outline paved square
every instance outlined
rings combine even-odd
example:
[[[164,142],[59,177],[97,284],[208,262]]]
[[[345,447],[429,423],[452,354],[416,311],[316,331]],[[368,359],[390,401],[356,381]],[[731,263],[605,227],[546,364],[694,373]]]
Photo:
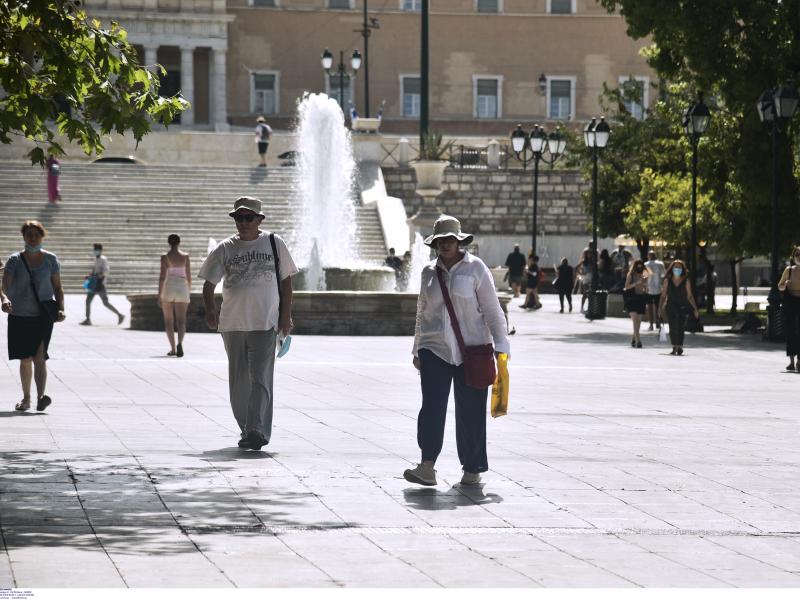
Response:
[[[685,357],[671,357],[653,332],[645,335],[643,350],[630,348],[630,322],[617,318],[591,324],[578,313],[559,315],[550,296],[543,311],[525,314],[512,304],[511,413],[488,424],[490,470],[480,488],[460,488],[451,411],[436,489],[411,486],[400,475],[417,458],[416,417],[420,402],[418,377],[410,362],[411,338],[295,337],[291,353],[277,362],[275,429],[266,452],[242,452],[235,445],[238,434],[228,403],[226,360],[219,335],[188,334],[185,359],[167,358],[164,333],[136,332],[114,326],[114,317],[95,302],[92,327],[79,327],[83,297],[69,296],[68,321],[55,327],[47,389],[55,402],[45,415],[14,413],[13,405],[19,398],[18,363],[3,360],[0,384],[0,587],[339,586],[800,586],[800,455],[798,437],[800,375],[784,372],[783,348],[753,337],[711,333],[688,336]],[[6,339],[6,322],[1,318],[0,338]]]

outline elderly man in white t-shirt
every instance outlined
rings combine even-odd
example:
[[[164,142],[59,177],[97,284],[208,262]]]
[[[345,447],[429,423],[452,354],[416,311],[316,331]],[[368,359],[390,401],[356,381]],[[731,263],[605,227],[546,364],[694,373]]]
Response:
[[[293,327],[291,315],[292,297],[291,276],[299,271],[280,236],[262,231],[259,226],[265,217],[258,199],[246,196],[237,199],[229,215],[236,221],[237,233],[219,243],[206,259],[200,269],[199,277],[205,280],[203,291],[207,326],[211,329],[217,329],[222,335],[229,363],[229,386],[231,407],[241,431],[238,447],[260,450],[271,438],[273,407],[273,375],[277,332],[287,336]],[[217,314],[214,297],[215,285],[224,279],[221,312]]]

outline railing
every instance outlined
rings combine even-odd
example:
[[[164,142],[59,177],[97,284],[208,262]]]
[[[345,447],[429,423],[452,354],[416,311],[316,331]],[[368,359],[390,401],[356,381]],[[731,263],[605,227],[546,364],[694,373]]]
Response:
[[[461,144],[452,147],[448,158],[451,168],[485,170],[493,168],[490,164],[490,146],[470,146]],[[381,144],[381,167],[407,167],[411,161],[417,160],[419,153],[419,146],[407,142],[391,144]],[[527,165],[516,156],[509,145],[498,145],[499,162],[496,168],[507,170],[512,169],[526,169]]]

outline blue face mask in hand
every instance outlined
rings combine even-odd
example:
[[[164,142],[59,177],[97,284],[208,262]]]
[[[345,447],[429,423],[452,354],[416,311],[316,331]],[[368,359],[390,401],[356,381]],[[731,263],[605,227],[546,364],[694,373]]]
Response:
[[[677,267],[673,268],[673,275],[676,277],[680,277],[683,273],[683,269],[680,267]]]
[[[36,253],[41,252],[42,248],[42,244],[39,244],[35,246],[32,246],[26,243],[25,246],[25,250],[29,252]]]

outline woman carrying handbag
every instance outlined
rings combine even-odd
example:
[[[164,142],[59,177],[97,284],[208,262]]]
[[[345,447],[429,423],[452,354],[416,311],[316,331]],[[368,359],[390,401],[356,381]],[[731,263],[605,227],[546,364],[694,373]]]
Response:
[[[424,242],[436,250],[437,258],[423,268],[418,301],[412,364],[421,372],[422,404],[417,423],[417,439],[421,452],[421,463],[415,468],[404,471],[404,478],[413,483],[430,486],[437,485],[435,463],[442,449],[450,386],[454,386],[457,450],[463,473],[461,485],[474,485],[480,482],[480,473],[488,470],[486,447],[486,424],[488,391],[496,374],[494,359],[496,353],[510,353],[504,315],[496,294],[492,277],[485,263],[462,248],[472,242],[473,236],[462,232],[459,220],[443,214],[434,224],[434,232]]]
[[[9,360],[20,359],[20,376],[23,394],[23,399],[14,406],[17,411],[28,411],[31,406],[31,380],[35,380],[37,391],[36,411],[44,411],[51,403],[51,398],[45,394],[47,371],[48,348],[54,323],[64,321],[64,297],[60,277],[60,267],[57,256],[42,249],[42,242],[47,233],[39,221],[26,221],[22,226],[21,231],[26,250],[11,255],[6,264],[2,281],[2,291],[7,296],[2,303],[2,311],[8,314],[8,344]]]

